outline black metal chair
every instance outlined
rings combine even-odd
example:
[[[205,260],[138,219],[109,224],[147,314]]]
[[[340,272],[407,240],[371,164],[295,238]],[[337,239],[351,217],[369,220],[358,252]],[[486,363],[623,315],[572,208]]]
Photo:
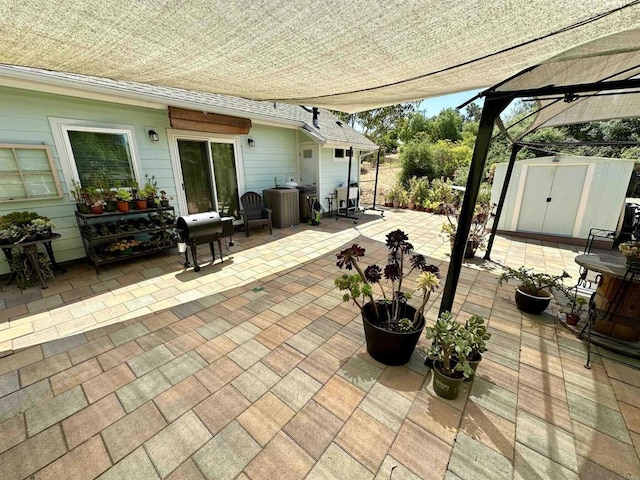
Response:
[[[272,210],[264,207],[262,202],[262,198],[258,193],[250,191],[243,194],[240,200],[242,207],[240,214],[243,219],[246,236],[249,237],[249,230],[252,225],[257,225],[268,226],[270,234],[272,234]]]
[[[586,326],[587,332],[587,361],[584,367],[590,369],[591,345],[591,336],[593,327],[596,321],[600,321],[609,322],[613,321],[614,316],[618,319],[623,319],[628,318],[630,324],[637,323],[639,319],[630,317],[623,312],[620,307],[626,305],[627,295],[632,284],[640,282],[640,262],[632,262],[627,268],[619,288],[617,288],[611,298],[607,298],[596,290],[591,296],[589,303],[589,313]],[[581,338],[584,329],[579,336]]]

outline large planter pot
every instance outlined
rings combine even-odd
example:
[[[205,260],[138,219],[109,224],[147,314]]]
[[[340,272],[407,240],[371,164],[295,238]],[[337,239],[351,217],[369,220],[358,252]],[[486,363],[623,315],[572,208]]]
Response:
[[[394,200],[392,204],[393,206],[393,208],[399,208],[400,206],[400,201],[398,200]]]
[[[392,366],[404,365],[408,362],[422,333],[425,324],[424,317],[421,316],[417,330],[409,333],[388,331],[378,326],[373,306],[378,307],[381,322],[386,322],[387,318],[387,313],[385,308],[377,301],[374,305],[370,302],[364,305],[362,316],[368,353],[376,360],[384,364]],[[403,305],[400,316],[413,319],[416,309],[408,305]]]
[[[457,398],[459,394],[459,390],[464,381],[464,376],[461,375],[454,378],[446,376],[441,370],[440,362],[435,362],[433,370],[433,388],[437,395],[449,400],[453,400]]]
[[[550,293],[546,292],[546,296],[535,296],[521,290],[520,288],[516,288],[515,299],[518,309],[524,312],[532,314],[540,314],[548,307],[552,298]]]

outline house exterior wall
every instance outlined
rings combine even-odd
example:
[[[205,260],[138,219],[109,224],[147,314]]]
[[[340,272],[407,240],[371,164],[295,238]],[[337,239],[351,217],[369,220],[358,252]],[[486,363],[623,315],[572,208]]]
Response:
[[[75,203],[68,193],[71,180],[65,174],[49,122],[49,117],[55,117],[83,121],[132,126],[141,171],[155,176],[161,189],[166,190],[169,195],[176,195],[165,130],[169,126],[167,111],[107,103],[9,88],[0,87],[0,143],[31,144],[43,144],[51,146],[58,175],[64,194],[60,199],[34,200],[0,203],[0,215],[15,211],[33,211],[50,218],[56,225],[55,232],[62,234],[62,238],[51,243],[57,260],[64,261],[85,256],[75,218]],[[144,126],[154,127],[160,136],[160,142],[150,142],[146,136]],[[10,270],[3,255],[0,259],[0,275]]]
[[[289,176],[298,177],[297,148],[297,138],[295,129],[273,127],[262,125],[253,125],[250,132],[241,143],[244,162],[245,191],[255,191],[261,194],[263,189],[275,187],[275,177],[281,180]],[[255,142],[256,147],[249,147],[246,138],[252,138]]]
[[[342,184],[346,186],[348,177],[348,159],[335,161],[334,158],[334,148],[320,148],[320,180],[319,185],[318,198],[325,211],[328,211],[328,203],[326,198],[329,194],[334,192],[335,188]],[[359,182],[359,166],[360,152],[354,149],[351,171],[351,182]],[[335,211],[337,207],[335,200],[332,207]]]
[[[58,262],[85,257],[75,217],[75,203],[68,193],[71,184],[66,151],[62,145],[57,145],[50,118],[69,119],[69,124],[86,124],[105,127],[128,125],[133,131],[133,149],[139,163],[140,183],[144,182],[144,174],[154,175],[160,189],[175,198],[176,188],[167,132],[171,132],[167,110],[125,105],[4,87],[0,87],[0,143],[50,145],[64,196],[58,199],[35,200],[0,203],[0,215],[15,211],[33,211],[50,218],[56,225],[55,232],[61,234],[63,238],[51,243]],[[239,159],[243,166],[244,180],[244,191],[253,190],[261,193],[262,189],[274,186],[274,177],[297,176],[297,137],[295,129],[261,125],[254,125],[248,135],[228,137],[237,139],[240,146]],[[159,142],[150,142],[146,133],[147,128],[153,128],[160,136]],[[0,274],[8,273],[9,269],[4,256],[0,255]],[[256,143],[255,147],[249,147],[247,141],[250,136]],[[179,214],[177,203],[174,199],[171,203]]]

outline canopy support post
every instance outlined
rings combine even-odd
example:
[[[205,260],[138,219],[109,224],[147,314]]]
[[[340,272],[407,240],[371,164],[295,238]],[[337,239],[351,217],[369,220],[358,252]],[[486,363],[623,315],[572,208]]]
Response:
[[[513,97],[503,97],[495,98],[488,96],[485,101],[481,116],[477,138],[471,162],[468,180],[461,210],[458,220],[458,226],[452,250],[449,268],[439,312],[451,311],[456,290],[460,275],[467,242],[481,181],[492,136],[495,120],[511,101]]]
[[[485,254],[483,258],[485,260],[491,260],[490,256],[502,211],[506,197],[512,174],[517,154],[522,149],[522,145],[516,143],[512,144],[512,149],[501,192],[497,207],[493,220],[492,228],[489,240]]]

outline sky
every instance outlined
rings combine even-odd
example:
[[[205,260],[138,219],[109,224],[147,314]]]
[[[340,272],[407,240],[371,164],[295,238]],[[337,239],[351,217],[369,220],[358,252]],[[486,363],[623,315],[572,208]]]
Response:
[[[426,99],[421,102],[417,110],[421,111],[426,117],[431,117],[439,114],[443,109],[450,108],[455,108],[470,100],[483,90],[479,89],[459,93]],[[500,116],[504,119],[510,112],[516,106],[516,102],[512,102]],[[480,98],[475,101],[481,106],[483,105],[484,99]],[[462,108],[461,113],[466,112]]]
[[[430,98],[422,101],[417,109],[428,117],[437,115],[442,110],[448,108],[454,108],[454,109],[472,98],[482,90],[474,90],[470,91]],[[482,104],[484,100],[480,99],[476,103]],[[460,111],[464,112],[464,109]]]

